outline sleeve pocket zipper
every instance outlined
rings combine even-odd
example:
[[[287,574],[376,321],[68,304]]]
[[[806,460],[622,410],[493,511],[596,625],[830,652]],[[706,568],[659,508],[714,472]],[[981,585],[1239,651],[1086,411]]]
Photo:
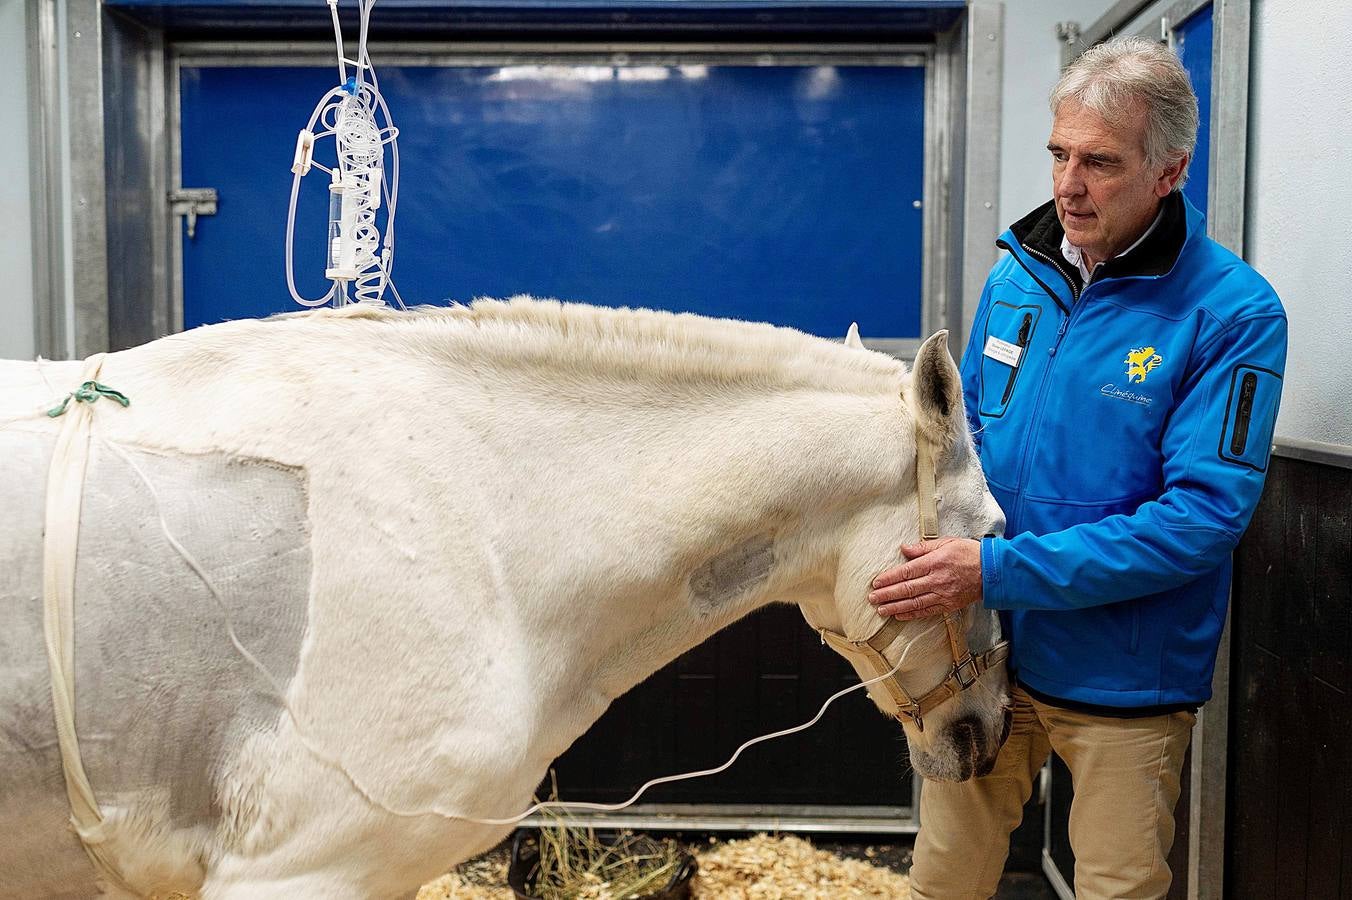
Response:
[[[1011,369],[1005,389],[1002,396],[1002,406],[1009,402],[1018,372],[1024,360],[1024,352],[1029,344],[1032,316],[1029,312],[1025,314],[1017,336],[1017,345],[1021,350],[1018,360]]]
[[[1241,384],[1240,395],[1236,412],[1236,420],[1230,449],[1233,456],[1242,456],[1246,447],[1254,397],[1256,392],[1257,374],[1248,371],[1243,377]]]

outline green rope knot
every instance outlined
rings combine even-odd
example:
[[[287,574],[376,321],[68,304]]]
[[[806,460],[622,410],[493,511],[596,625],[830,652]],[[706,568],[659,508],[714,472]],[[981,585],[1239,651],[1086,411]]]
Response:
[[[114,400],[124,408],[129,406],[131,400],[120,392],[94,381],[86,381],[78,388],[66,396],[60,404],[47,412],[48,417],[58,417],[65,413],[72,399],[78,402],[94,402],[101,396]]]

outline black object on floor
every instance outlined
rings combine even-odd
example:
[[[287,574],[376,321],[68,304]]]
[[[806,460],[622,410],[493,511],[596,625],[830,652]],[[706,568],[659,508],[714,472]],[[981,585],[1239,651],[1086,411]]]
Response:
[[[534,891],[538,872],[537,862],[539,857],[538,832],[532,829],[518,829],[513,836],[510,859],[507,876],[508,885],[519,900],[540,900]],[[693,855],[685,853],[676,869],[664,885],[658,890],[641,895],[637,900],[685,900],[690,896],[691,882],[699,867]],[[614,840],[615,836],[600,834],[597,838],[608,843]],[[641,836],[636,840],[647,840]]]

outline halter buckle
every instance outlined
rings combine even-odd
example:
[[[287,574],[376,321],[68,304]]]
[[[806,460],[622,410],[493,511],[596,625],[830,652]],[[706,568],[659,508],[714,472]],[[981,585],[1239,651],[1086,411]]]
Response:
[[[969,688],[979,677],[981,673],[979,669],[975,658],[970,654],[960,662],[955,663],[953,674],[962,690]]]

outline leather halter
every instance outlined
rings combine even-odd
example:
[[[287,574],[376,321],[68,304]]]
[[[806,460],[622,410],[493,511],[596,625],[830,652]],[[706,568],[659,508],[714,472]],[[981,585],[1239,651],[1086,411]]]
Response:
[[[1004,639],[982,653],[973,654],[967,642],[962,611],[944,614],[943,621],[948,638],[953,664],[944,680],[918,698],[914,698],[905,690],[896,674],[889,674],[894,667],[882,652],[898,635],[906,623],[891,617],[879,617],[879,624],[872,634],[862,639],[853,639],[815,624],[803,611],[809,625],[821,635],[822,641],[847,659],[855,658],[877,676],[887,676],[878,683],[884,687],[898,708],[897,719],[910,719],[920,731],[924,731],[924,715],[969,687],[987,670],[1008,657],[1009,642]],[[933,540],[939,536],[937,505],[935,494],[935,448],[932,442],[916,428],[917,448],[916,465],[920,531],[921,540]]]

